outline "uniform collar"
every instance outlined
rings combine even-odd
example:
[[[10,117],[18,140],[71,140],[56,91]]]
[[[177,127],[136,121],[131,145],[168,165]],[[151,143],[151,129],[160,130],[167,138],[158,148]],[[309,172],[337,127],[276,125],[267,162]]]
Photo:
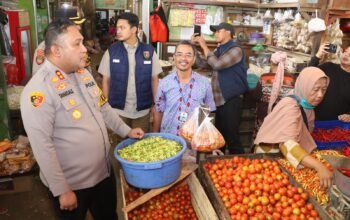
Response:
[[[138,47],[139,43],[138,40],[134,45],[130,45],[125,42],[123,42],[124,47],[127,49],[136,49]]]
[[[54,75],[54,78],[58,77],[61,80],[59,81],[66,80],[71,81],[72,77],[76,74],[74,73],[68,74],[66,73],[55,65],[48,60],[46,61],[48,62],[45,62],[49,71],[50,76],[51,75]],[[62,79],[60,75],[64,76],[63,77]]]

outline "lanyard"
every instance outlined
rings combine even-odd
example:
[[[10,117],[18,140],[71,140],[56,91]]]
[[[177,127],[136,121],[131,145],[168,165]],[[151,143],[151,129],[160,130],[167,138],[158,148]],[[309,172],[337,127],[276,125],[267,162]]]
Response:
[[[195,80],[192,78],[191,78],[189,83],[190,91],[188,96],[187,99],[186,99],[182,89],[179,80],[177,80],[179,89],[179,94],[180,92],[181,96],[179,99],[180,105],[179,110],[181,113],[182,109],[182,104],[186,105],[185,106],[184,109],[188,110],[188,109],[190,106],[191,105],[190,102],[193,86],[193,82],[191,82]],[[188,111],[183,111],[186,112]]]

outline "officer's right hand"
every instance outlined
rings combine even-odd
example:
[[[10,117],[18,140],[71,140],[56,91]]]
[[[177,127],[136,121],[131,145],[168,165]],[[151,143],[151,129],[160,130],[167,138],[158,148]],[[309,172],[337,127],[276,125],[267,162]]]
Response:
[[[132,138],[136,138],[139,139],[143,138],[144,134],[144,131],[140,128],[135,128],[129,131],[131,132],[128,133],[128,137]]]
[[[63,210],[67,211],[71,211],[77,208],[78,203],[77,202],[77,198],[74,192],[73,191],[69,191],[69,192],[64,193],[59,196],[60,209]]]

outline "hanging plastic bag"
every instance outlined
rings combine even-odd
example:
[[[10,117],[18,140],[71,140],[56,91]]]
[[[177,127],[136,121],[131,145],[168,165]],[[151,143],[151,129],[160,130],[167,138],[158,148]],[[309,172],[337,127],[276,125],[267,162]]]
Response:
[[[308,22],[308,29],[309,33],[315,32],[319,32],[327,30],[326,29],[325,21],[322,19],[318,18],[318,13],[316,8],[316,17],[312,19]]]
[[[165,13],[162,7],[160,6],[158,6],[152,13],[151,11],[150,20],[150,34],[151,42],[167,42],[169,37],[169,29],[168,27],[166,18]]]
[[[215,127],[211,122],[212,118],[208,117],[206,117],[197,130],[194,135],[191,143],[192,149],[202,152],[210,152],[217,149],[222,147],[225,145],[225,141],[222,135],[221,134]]]
[[[191,142],[194,135],[199,125],[198,120],[199,122],[200,107],[196,107],[198,108],[195,108],[192,114],[189,118],[183,125],[180,129],[179,131],[179,135],[188,141]]]

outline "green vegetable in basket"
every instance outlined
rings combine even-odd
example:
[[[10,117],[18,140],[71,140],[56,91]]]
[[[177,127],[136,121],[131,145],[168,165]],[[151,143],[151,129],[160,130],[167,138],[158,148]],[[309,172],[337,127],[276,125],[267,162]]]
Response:
[[[153,162],[163,160],[175,156],[180,150],[181,152],[182,146],[178,142],[160,137],[156,136],[152,136],[141,140],[127,146],[117,150],[120,157],[126,160],[134,162]]]

